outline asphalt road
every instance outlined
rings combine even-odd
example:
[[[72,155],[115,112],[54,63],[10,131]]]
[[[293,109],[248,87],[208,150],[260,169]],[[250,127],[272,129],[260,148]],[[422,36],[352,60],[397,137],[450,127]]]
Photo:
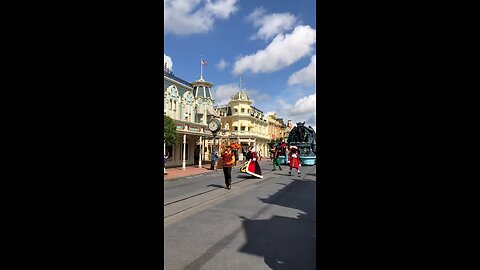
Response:
[[[223,171],[219,171],[165,183],[164,216],[164,269],[172,270],[180,269],[316,269],[316,263],[316,213],[315,208],[316,166],[302,166],[302,177],[297,177],[295,169],[292,176],[287,175],[288,171],[286,165],[283,171],[272,172],[272,163],[268,161],[262,164],[264,179],[249,178],[244,174],[238,172],[238,167],[232,171],[232,190],[226,190],[224,186]]]

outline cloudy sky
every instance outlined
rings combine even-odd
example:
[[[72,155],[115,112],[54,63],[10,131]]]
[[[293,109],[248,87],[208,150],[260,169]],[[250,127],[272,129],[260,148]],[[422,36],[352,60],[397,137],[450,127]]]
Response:
[[[286,121],[290,119],[295,122],[303,122],[316,128],[316,27],[315,0],[284,1],[272,0],[164,0],[164,34],[165,40],[164,62],[173,69],[175,75],[187,81],[194,81],[200,78],[200,60],[202,54],[207,63],[203,70],[204,79],[214,84],[212,92],[217,104],[226,104],[232,95],[238,91],[240,78],[243,78],[242,88],[248,92],[254,101],[253,105],[266,113],[274,111]]]

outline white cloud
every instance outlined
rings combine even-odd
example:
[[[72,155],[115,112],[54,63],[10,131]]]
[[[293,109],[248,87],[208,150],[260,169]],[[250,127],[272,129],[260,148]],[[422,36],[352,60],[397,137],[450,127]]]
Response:
[[[173,66],[173,63],[171,57],[170,57],[165,54],[164,55],[164,67],[166,62],[167,66],[167,68],[169,68],[171,70]]]
[[[269,111],[268,113],[276,112],[278,118],[283,118],[285,125],[290,119],[294,125],[299,122],[305,122],[305,124],[308,128],[309,125],[316,128],[316,93],[310,95],[302,97],[294,102],[296,103],[291,103],[287,101],[280,97],[276,97],[276,99],[272,101],[264,103],[259,105],[259,109]]]
[[[226,19],[232,14],[238,10],[238,7],[234,5],[237,3],[237,0],[216,0],[218,1],[207,0],[207,2],[205,6],[205,9],[213,15],[220,18],[225,19]]]
[[[262,8],[256,8],[251,14],[247,16],[247,20],[253,22],[254,26],[259,27],[258,32],[251,39],[261,39],[268,40],[276,35],[293,29],[297,20],[295,16],[289,13],[279,13],[265,14],[265,10]]]
[[[227,62],[223,59],[222,58],[218,64],[216,64],[217,69],[222,70],[224,70],[227,66],[228,68],[229,63]]]
[[[230,84],[226,84],[213,87],[211,91],[217,105],[226,105],[230,101],[232,96],[239,91],[238,83],[232,83]],[[248,94],[254,106],[256,101],[266,101],[271,100],[271,97],[267,94],[260,91],[256,89],[241,89]]]
[[[268,94],[264,93],[262,93],[259,91],[255,89],[249,89],[251,90],[246,90],[246,91],[249,95],[254,103],[256,101],[254,100],[262,101],[266,101],[270,99],[271,98]]]
[[[164,0],[164,33],[170,33],[178,35],[188,35],[192,34],[205,33],[211,30],[216,19],[226,19],[238,10],[237,4],[238,0]]]
[[[211,89],[216,104],[223,105],[227,104],[235,93],[239,91],[238,84],[233,83],[231,84],[227,84],[223,85],[215,86]]]
[[[294,73],[289,77],[288,82],[289,85],[299,84],[310,85],[316,85],[316,55],[312,56],[310,64],[306,67]]]
[[[306,96],[296,101],[294,105],[287,108],[288,113],[293,116],[304,115],[308,115],[311,117],[313,112],[315,114],[314,119],[316,119],[316,93],[313,94],[308,96]]]
[[[300,59],[308,55],[313,51],[316,40],[316,30],[307,25],[302,25],[295,28],[292,33],[284,35],[282,34],[277,35],[267,47],[263,50],[258,51],[254,54],[239,58],[234,64],[233,75],[239,75],[249,70],[253,73],[267,73],[277,71],[294,63]]]

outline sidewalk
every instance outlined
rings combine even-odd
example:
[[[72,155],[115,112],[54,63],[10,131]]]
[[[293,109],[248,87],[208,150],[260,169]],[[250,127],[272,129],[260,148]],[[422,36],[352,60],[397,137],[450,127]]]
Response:
[[[182,167],[169,168],[165,169],[167,174],[164,174],[164,181],[170,181],[175,180],[189,176],[193,175],[204,174],[213,172],[215,171],[209,170],[211,166],[209,162],[208,164],[202,164],[202,168],[199,168],[198,165],[188,166],[186,166],[185,170],[182,170]],[[233,168],[239,168],[243,163],[243,161],[241,161],[236,164],[238,165]],[[263,164],[266,160],[264,159],[259,163]],[[222,169],[217,170],[222,172]]]
[[[202,164],[201,168],[198,167],[198,163],[197,165],[190,166],[186,166],[185,170],[182,169],[182,167],[169,168],[165,169],[167,174],[164,174],[164,181],[168,181],[175,180],[179,178],[181,178],[192,175],[202,174],[214,171],[210,170],[210,166],[209,162],[208,164]]]

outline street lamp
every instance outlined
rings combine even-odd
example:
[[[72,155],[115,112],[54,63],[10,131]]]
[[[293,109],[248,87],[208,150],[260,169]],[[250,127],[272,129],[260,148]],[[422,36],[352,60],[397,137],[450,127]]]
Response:
[[[212,152],[212,156],[215,150],[215,142],[216,134],[215,132],[211,132],[213,133],[213,141]],[[211,170],[214,170],[215,168],[215,166],[214,168],[215,164],[212,160],[211,165]]]
[[[208,124],[208,127],[210,131],[211,131],[213,135],[213,139],[212,154],[212,156],[215,150],[215,140],[217,132],[220,130],[221,126],[221,124],[219,120],[215,118],[212,118]],[[211,162],[211,170],[214,170],[214,162]]]

